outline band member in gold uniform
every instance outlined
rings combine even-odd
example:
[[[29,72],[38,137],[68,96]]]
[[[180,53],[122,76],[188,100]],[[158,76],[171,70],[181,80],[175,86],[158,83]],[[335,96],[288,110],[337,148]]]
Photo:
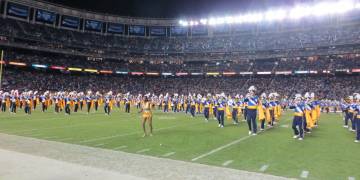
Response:
[[[148,95],[146,95],[142,104],[141,109],[139,113],[142,113],[142,126],[144,133],[143,137],[145,137],[147,135],[146,130],[146,122],[148,122],[150,130],[150,134],[148,135],[152,136],[153,127],[152,126],[152,118],[151,105],[151,101],[150,103]]]

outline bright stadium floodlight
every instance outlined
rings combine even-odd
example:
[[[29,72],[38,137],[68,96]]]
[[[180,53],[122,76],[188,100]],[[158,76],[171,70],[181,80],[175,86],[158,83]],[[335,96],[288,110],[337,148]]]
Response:
[[[287,11],[283,10],[271,10],[265,13],[265,19],[268,21],[279,21],[285,19],[287,15]]]
[[[225,17],[225,21],[227,24],[231,24],[234,23],[234,18],[230,16],[226,16],[228,17]]]
[[[307,4],[299,5],[290,9],[280,9],[270,10],[263,13],[250,13],[234,16],[219,17],[206,19],[202,19],[199,21],[190,20],[192,21],[179,20],[179,24],[183,26],[195,26],[200,24],[203,25],[209,25],[211,26],[225,24],[230,24],[237,23],[235,24],[248,23],[258,23],[264,21],[280,21],[286,19],[300,19],[306,17],[316,16],[318,17],[327,15],[331,15],[342,14],[351,11],[355,9],[360,9],[360,2],[357,0],[341,0],[335,1],[323,1],[318,3],[305,5]]]
[[[263,20],[263,14],[259,13],[254,13],[252,14],[248,14],[244,15],[244,18],[245,22],[254,23],[255,23],[259,22]]]
[[[289,11],[289,16],[287,16],[291,19],[298,19],[308,16],[312,14],[311,9],[310,7],[304,6],[298,6],[294,8]]]
[[[202,25],[207,25],[208,20],[206,19],[201,19],[200,22]]]
[[[208,24],[211,25],[216,25],[216,19],[215,18],[211,18],[208,20]]]
[[[180,20],[179,23],[181,26],[188,26],[190,24],[186,21]]]

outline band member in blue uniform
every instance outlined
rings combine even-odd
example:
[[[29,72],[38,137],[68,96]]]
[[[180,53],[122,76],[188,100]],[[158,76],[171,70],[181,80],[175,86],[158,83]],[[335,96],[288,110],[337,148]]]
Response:
[[[296,93],[294,102],[292,104],[291,103],[289,108],[294,110],[294,115],[292,127],[294,131],[294,135],[293,138],[296,139],[303,140],[304,136],[304,128],[303,130],[304,124],[303,126],[304,120],[303,118],[304,114],[304,104],[302,101],[302,96],[299,94],[297,94]]]
[[[110,93],[109,91],[105,97],[104,102],[105,103],[104,106],[104,110],[106,115],[110,115],[111,108],[110,105],[112,98],[112,91],[110,91]]]
[[[359,143],[360,139],[360,94],[357,93],[355,94],[354,95],[355,104],[354,109],[354,121],[356,128],[356,137],[355,142],[358,143]]]
[[[226,94],[222,93],[219,98],[217,104],[218,105],[217,108],[217,118],[219,123],[219,127],[223,128],[224,126],[224,118],[225,112],[226,102],[225,95]]]
[[[257,135],[257,123],[256,119],[257,113],[257,108],[259,103],[259,99],[258,96],[255,95],[256,89],[253,85],[249,88],[249,92],[247,95],[244,100],[247,104],[247,115],[246,119],[248,124],[249,130],[249,135]]]
[[[204,107],[204,113],[205,121],[208,122],[209,120],[210,109],[210,105],[211,103],[209,98],[211,97],[211,94],[208,94],[206,98],[204,97],[202,101],[202,103]]]

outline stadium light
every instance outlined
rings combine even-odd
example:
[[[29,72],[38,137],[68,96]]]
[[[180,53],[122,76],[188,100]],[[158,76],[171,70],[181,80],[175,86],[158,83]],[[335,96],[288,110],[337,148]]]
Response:
[[[308,16],[312,14],[311,9],[310,7],[304,6],[298,6],[294,8],[289,11],[289,18],[292,19],[298,19]]]
[[[265,13],[265,19],[268,21],[277,21],[285,19],[287,15],[287,11],[283,10],[271,10]]]
[[[211,25],[209,26],[217,25],[237,23],[237,24],[246,23],[258,23],[264,21],[280,21],[286,19],[298,19],[306,17],[317,16],[321,16],[337,14],[342,14],[356,9],[360,9],[360,2],[353,0],[339,0],[337,1],[333,1],[327,2],[325,1],[317,3],[311,4],[300,4],[292,8],[288,9],[276,9],[267,11],[262,13],[258,12],[256,13],[252,13],[242,14],[234,16],[218,17],[213,17],[206,19],[201,19],[200,21],[194,20],[188,21],[184,20],[180,20],[179,23],[182,26],[195,26],[200,24],[203,25]]]

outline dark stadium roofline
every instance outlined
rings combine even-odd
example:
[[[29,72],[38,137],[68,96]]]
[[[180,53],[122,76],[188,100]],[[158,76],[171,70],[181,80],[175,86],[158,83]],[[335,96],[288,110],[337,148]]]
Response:
[[[156,18],[138,17],[122,16],[118,15],[95,12],[87,10],[75,8],[54,3],[44,1],[40,0],[0,0],[6,2],[13,2],[39,9],[49,10],[50,11],[54,11],[63,15],[78,16],[78,17],[91,19],[109,22],[114,22],[118,23],[146,25],[161,26],[178,26],[178,20],[174,18]],[[49,7],[49,5],[53,7]]]

